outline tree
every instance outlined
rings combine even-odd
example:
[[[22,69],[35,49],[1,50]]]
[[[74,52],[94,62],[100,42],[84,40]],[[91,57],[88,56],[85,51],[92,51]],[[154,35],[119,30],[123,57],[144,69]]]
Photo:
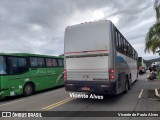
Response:
[[[156,53],[157,49],[160,49],[160,22],[158,22],[154,24],[150,29],[146,36],[145,41],[146,41],[145,46],[145,52],[148,52],[153,51],[151,52]]]
[[[156,17],[157,21],[156,22],[149,30],[146,36],[145,41],[145,52],[149,52],[151,51],[155,54],[157,50],[160,50],[160,0],[155,0],[154,7],[154,8],[156,12]]]

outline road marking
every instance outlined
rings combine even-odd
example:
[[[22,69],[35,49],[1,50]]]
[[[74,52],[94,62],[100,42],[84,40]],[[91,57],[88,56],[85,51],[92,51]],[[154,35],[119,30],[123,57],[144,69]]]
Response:
[[[143,90],[142,88],[138,97],[139,98],[141,98],[143,91]]]
[[[156,87],[155,91],[155,95],[159,97],[160,97],[160,93],[159,95],[158,91]]]
[[[146,83],[148,80],[149,79],[146,79]]]
[[[19,100],[7,103],[3,104],[0,105],[1,106],[3,106],[14,103],[21,101],[25,100],[24,99],[20,99],[22,100]]]
[[[65,99],[56,103],[50,105],[46,107],[42,108],[42,110],[49,110],[55,108],[68,102],[76,98],[68,98],[66,99]]]

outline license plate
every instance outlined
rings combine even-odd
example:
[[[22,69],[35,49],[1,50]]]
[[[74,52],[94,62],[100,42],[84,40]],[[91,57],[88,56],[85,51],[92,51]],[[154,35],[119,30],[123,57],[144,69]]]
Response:
[[[86,91],[90,91],[90,88],[88,87],[81,87],[81,90]]]

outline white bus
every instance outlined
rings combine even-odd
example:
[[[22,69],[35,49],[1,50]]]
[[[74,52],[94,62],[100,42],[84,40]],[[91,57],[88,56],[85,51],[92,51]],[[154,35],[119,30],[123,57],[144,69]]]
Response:
[[[64,59],[65,63],[64,67],[64,71],[65,87],[66,91],[87,92],[95,93],[110,94],[118,94],[123,92],[127,93],[130,88],[132,83],[137,79],[138,75],[137,63],[138,55],[134,48],[131,45],[124,37],[114,25],[111,21],[107,20],[103,20],[99,21],[77,24],[79,25],[68,26],[65,31],[64,42]]]

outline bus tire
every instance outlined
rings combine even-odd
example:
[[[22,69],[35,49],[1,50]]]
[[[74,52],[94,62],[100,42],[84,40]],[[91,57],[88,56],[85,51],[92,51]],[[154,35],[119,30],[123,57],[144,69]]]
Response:
[[[127,79],[125,83],[125,88],[124,93],[126,94],[128,92],[129,88],[129,83]]]
[[[25,96],[29,96],[33,94],[34,92],[34,85],[31,83],[27,83],[24,85],[23,92],[24,97]]]
[[[128,90],[132,89],[131,88],[131,80],[132,78],[131,73],[128,80]]]

